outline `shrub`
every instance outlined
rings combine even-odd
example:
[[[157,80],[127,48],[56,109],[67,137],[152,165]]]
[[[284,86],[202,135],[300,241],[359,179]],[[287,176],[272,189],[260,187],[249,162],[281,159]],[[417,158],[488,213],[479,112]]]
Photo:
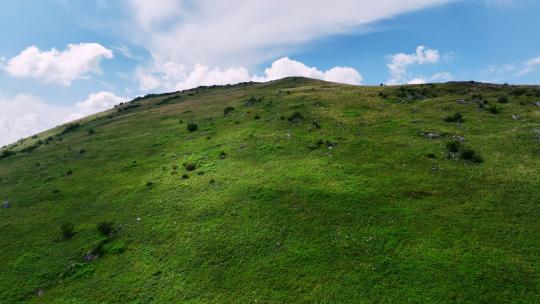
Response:
[[[0,155],[0,159],[6,158],[8,157],[16,154],[17,153],[11,150],[4,150]]]
[[[104,221],[106,222],[101,222],[97,225],[97,229],[101,235],[106,236],[111,236],[115,231],[115,223],[111,221]]]
[[[458,112],[457,112],[450,116],[446,116],[444,119],[444,121],[449,122],[460,122],[458,123],[464,122],[464,120],[462,114]]]
[[[297,123],[302,121],[303,119],[303,118],[302,114],[298,112],[294,112],[287,120],[293,123]]]
[[[75,130],[79,128],[80,127],[80,123],[70,123],[72,124],[68,124],[60,134],[65,134]]]
[[[260,117],[257,113],[254,117],[255,120],[259,120],[260,118]]]
[[[188,171],[194,171],[196,169],[196,165],[193,163],[188,163],[184,165],[185,169]]]
[[[457,141],[450,141],[452,142],[448,142],[446,145],[447,150],[452,153],[458,153],[461,149],[461,143]]]
[[[68,170],[66,173],[67,176],[69,176],[73,174],[73,171],[72,170]]]
[[[153,185],[153,182],[150,181],[146,183],[147,184],[145,185],[149,187]]]
[[[234,111],[234,108],[229,106],[225,108],[224,111],[224,116],[226,116],[233,111]]]
[[[61,239],[64,240],[70,240],[75,234],[75,232],[74,225],[68,222],[65,223],[60,226]]]
[[[189,177],[189,175],[185,174],[183,174],[181,178],[184,179],[188,179]]]
[[[94,129],[92,128],[91,127],[88,131],[88,135],[89,133],[91,135],[96,133]]]
[[[227,153],[223,151],[221,151],[219,155],[220,159],[225,159],[227,157]]]
[[[195,123],[190,123],[187,125],[187,129],[189,132],[193,132],[198,130],[198,125]]]
[[[508,103],[509,100],[507,96],[500,96],[497,100],[497,102],[502,103]]]
[[[479,163],[483,161],[483,159],[473,150],[469,148],[465,148],[467,149],[463,149],[460,154],[460,158],[465,160],[470,161],[477,163]]]
[[[487,108],[487,109],[490,113],[495,114],[499,113],[501,111],[494,105],[492,105]]]

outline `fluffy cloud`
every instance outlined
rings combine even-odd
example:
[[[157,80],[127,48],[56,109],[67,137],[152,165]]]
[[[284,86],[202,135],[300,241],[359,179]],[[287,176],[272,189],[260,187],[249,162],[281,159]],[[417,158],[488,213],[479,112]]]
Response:
[[[122,102],[126,102],[128,100],[125,98],[116,96],[114,93],[108,92],[102,91],[102,92],[90,94],[86,100],[76,103],[72,110],[73,112],[68,116],[67,121],[75,120],[92,114],[97,113],[110,108]]]
[[[429,77],[425,77],[421,76],[413,78],[406,83],[409,84],[421,84],[437,82],[444,82],[449,81],[453,79],[453,77],[450,73],[446,72],[441,72],[433,75]]]
[[[387,65],[390,75],[390,79],[388,80],[388,84],[395,84],[408,83],[405,79],[407,76],[407,71],[409,67],[416,65],[433,64],[438,62],[440,58],[439,52],[433,49],[429,49],[424,46],[418,46],[415,53],[410,54],[400,53],[388,56],[389,63]]]
[[[113,52],[97,43],[81,43],[79,44],[69,44],[64,51],[60,51],[54,48],[48,51],[41,51],[37,46],[31,46],[22,51],[20,54],[10,59],[4,67],[7,72],[13,76],[21,78],[33,78],[41,80],[47,83],[55,83],[68,86],[76,79],[87,78],[89,73],[100,73],[100,63],[103,58],[109,59],[113,57]]]
[[[0,146],[14,142],[19,139],[38,133],[66,122],[86,116],[109,108],[120,102],[126,100],[108,92],[101,92],[94,94],[90,94],[86,100],[80,102],[73,106],[60,106],[49,104],[38,98],[33,96],[22,94],[17,95],[11,98],[4,96],[0,96]]]
[[[231,84],[249,81],[258,81],[263,82],[291,76],[300,76],[314,78],[328,81],[352,84],[360,84],[363,78],[361,74],[353,68],[347,67],[335,67],[326,71],[322,71],[314,67],[310,67],[300,62],[284,57],[273,62],[271,66],[265,69],[263,75],[250,75],[249,71],[244,67],[224,69],[216,68],[212,68],[200,64],[196,64],[193,70],[189,71],[184,65],[172,62],[168,62],[162,66],[157,66],[150,69],[139,69],[137,72],[141,90],[150,90],[158,88],[166,90],[179,90],[191,88],[203,85],[216,85]]]
[[[323,0],[300,0],[296,1],[282,0],[251,1],[237,0],[211,0],[189,1],[159,0],[157,5],[154,1],[132,0],[125,0],[132,18],[125,27],[131,30],[125,32],[130,40],[148,49],[159,66],[167,62],[179,62],[191,68],[197,63],[213,66],[229,67],[242,66],[250,67],[281,55],[284,51],[321,37],[355,30],[370,23],[404,13],[450,2],[450,0],[412,0],[406,1],[384,0],[375,1],[365,0],[338,0],[331,3]]]

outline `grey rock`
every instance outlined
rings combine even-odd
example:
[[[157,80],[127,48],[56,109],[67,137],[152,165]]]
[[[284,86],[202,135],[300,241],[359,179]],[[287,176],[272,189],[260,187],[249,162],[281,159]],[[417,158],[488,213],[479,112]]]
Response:
[[[87,253],[83,256],[83,260],[86,262],[89,262],[97,260],[99,257],[100,256],[93,251],[91,251]]]
[[[459,104],[467,104],[468,102],[468,101],[464,99],[460,99],[456,102]]]
[[[440,133],[436,132],[425,132],[424,135],[426,138],[431,139],[437,139],[441,137]]]
[[[6,201],[2,203],[2,209],[7,209],[11,207],[11,203],[7,201]]]
[[[452,139],[454,139],[459,142],[464,142],[465,140],[465,138],[461,136],[457,135],[452,137],[454,138]]]
[[[540,101],[538,101],[533,104],[540,107]]]
[[[39,288],[36,292],[36,294],[38,297],[42,297],[44,294],[44,290],[40,288],[40,290]]]
[[[522,118],[518,115],[512,115],[512,119],[515,120],[519,120]]]

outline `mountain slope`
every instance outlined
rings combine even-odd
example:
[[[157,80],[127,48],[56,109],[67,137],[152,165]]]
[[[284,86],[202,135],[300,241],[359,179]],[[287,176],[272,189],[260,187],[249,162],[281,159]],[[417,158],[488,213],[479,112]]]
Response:
[[[540,302],[540,204],[540,108],[534,104],[539,98],[540,88],[461,83],[396,87],[363,87],[342,85],[301,78],[288,78],[279,81],[197,89],[142,98],[67,126],[62,126],[8,148],[0,161],[0,199],[10,200],[12,208],[0,209],[0,301],[4,303],[29,302],[75,303],[167,303],[176,302],[199,303],[391,303]],[[101,235],[95,227],[102,222],[114,222],[111,235]],[[72,223],[75,234],[61,238],[60,229],[64,223]],[[187,125],[196,124],[197,130],[190,132]]]

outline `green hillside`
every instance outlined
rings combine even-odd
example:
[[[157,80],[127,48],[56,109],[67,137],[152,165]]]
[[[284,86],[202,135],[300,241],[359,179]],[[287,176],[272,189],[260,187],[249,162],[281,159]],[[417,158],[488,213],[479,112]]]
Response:
[[[210,87],[140,98],[89,118],[53,129],[0,150],[0,200],[10,201],[10,208],[0,209],[0,303],[376,303],[540,303],[540,103],[540,87],[480,84],[469,82],[393,87],[349,86],[302,78],[288,78],[272,82]]]

